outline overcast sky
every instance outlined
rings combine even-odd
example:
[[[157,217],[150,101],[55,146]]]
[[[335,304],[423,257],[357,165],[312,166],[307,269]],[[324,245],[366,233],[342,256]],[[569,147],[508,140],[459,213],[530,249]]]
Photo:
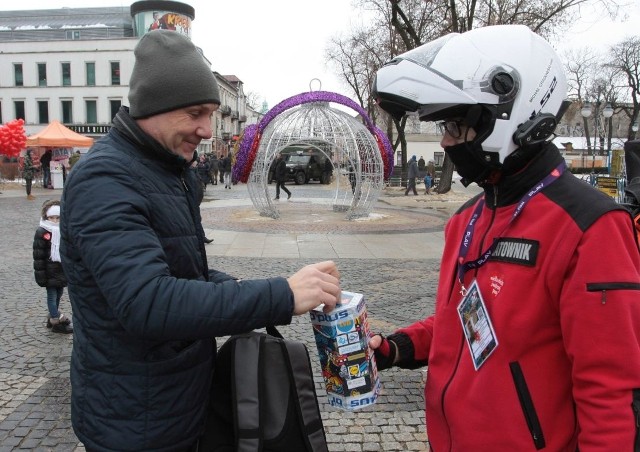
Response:
[[[195,8],[195,19],[192,24],[192,41],[204,50],[205,55],[212,63],[212,69],[224,75],[235,75],[244,82],[245,92],[257,93],[266,100],[270,107],[287,98],[309,90],[312,79],[321,79],[323,90],[336,92],[350,96],[349,92],[325,65],[324,52],[330,37],[350,29],[351,25],[359,23],[360,17],[352,10],[350,0],[280,0],[276,1],[252,0],[213,1],[209,0],[182,0]],[[629,35],[640,35],[640,0],[632,0],[628,10],[633,19],[612,25],[596,12],[583,10],[584,18],[567,32],[559,45],[570,47],[583,46],[603,46],[617,42]],[[14,2],[3,1],[0,9],[42,9],[68,7],[105,6],[130,6],[134,0],[25,0]],[[320,86],[314,81],[310,87],[316,91]]]

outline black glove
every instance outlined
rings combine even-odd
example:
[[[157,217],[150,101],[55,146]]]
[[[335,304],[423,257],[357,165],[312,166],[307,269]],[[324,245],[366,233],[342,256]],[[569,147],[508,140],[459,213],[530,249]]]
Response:
[[[379,371],[387,369],[393,366],[395,361],[397,352],[397,348],[396,344],[392,341],[387,339],[381,334],[376,334],[382,338],[382,341],[379,347],[374,350],[377,368]]]

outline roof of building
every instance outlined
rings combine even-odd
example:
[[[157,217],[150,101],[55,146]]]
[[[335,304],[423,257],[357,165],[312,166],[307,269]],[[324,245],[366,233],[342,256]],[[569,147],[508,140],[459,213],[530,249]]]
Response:
[[[221,75],[231,83],[237,83],[242,81],[237,77],[238,76],[233,75]]]
[[[70,28],[99,27],[132,27],[132,20],[129,7],[96,7],[92,8],[69,8],[38,10],[0,11],[0,31],[9,30],[28,30]]]

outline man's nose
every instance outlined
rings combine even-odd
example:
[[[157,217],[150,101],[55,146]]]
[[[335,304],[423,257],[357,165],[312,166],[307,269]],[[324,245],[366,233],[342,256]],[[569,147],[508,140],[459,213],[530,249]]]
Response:
[[[205,118],[207,119],[203,119],[197,130],[198,135],[204,139],[208,139],[212,137],[213,131],[212,133],[212,128],[210,118]]]
[[[445,132],[440,142],[440,146],[443,148],[457,144],[456,139],[455,139],[448,134],[450,133]]]

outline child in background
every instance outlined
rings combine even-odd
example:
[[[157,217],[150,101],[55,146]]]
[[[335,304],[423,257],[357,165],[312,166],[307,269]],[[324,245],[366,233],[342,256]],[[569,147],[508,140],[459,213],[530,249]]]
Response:
[[[64,316],[58,309],[62,295],[67,283],[61,262],[59,246],[60,246],[60,232],[59,228],[60,212],[60,202],[48,200],[42,205],[41,220],[35,234],[33,245],[34,271],[36,283],[40,286],[46,288],[49,314],[47,325],[53,332],[58,333],[68,334],[73,332],[70,319]]]
[[[424,178],[425,188],[425,194],[429,195],[430,194],[430,190],[432,183],[432,176],[430,172],[427,172]]]

